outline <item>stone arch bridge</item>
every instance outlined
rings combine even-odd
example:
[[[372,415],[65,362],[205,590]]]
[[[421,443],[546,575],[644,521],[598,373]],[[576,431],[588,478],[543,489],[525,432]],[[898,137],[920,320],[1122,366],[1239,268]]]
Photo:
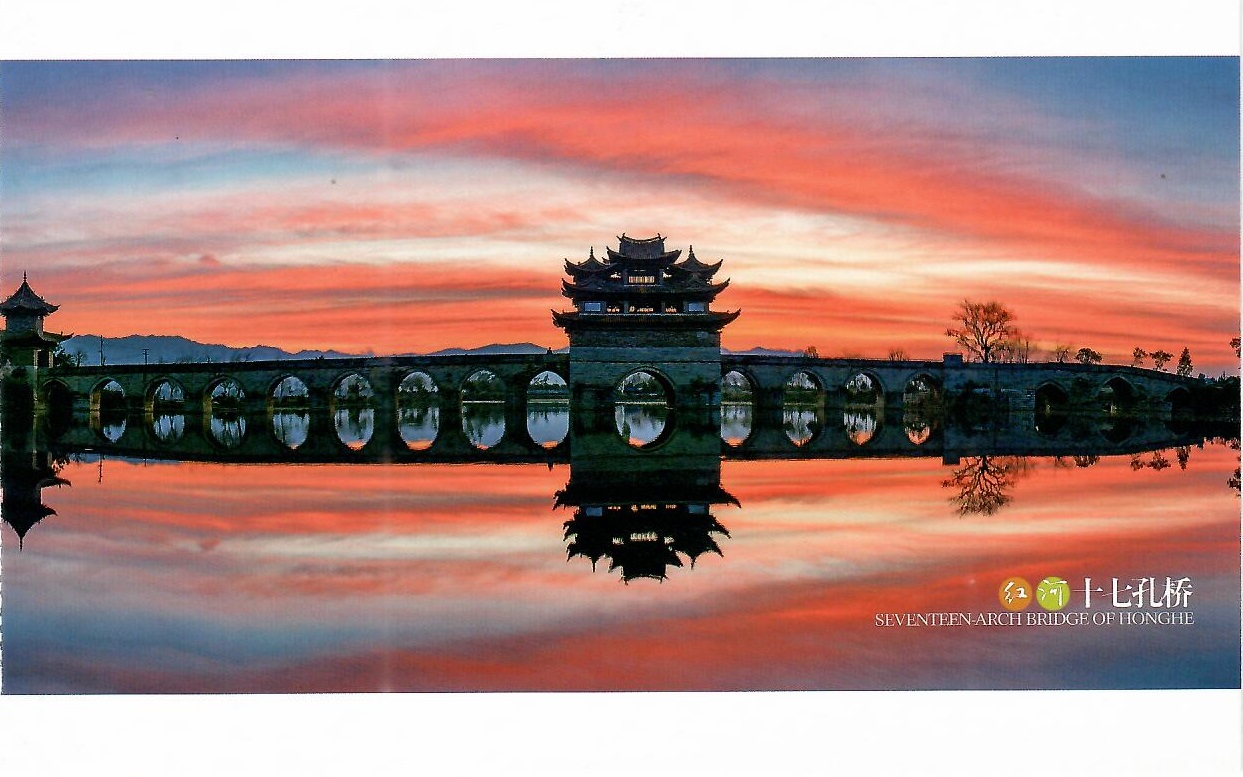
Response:
[[[38,402],[42,407],[84,412],[98,409],[102,387],[114,381],[121,389],[128,412],[150,412],[156,387],[165,382],[178,388],[184,412],[200,412],[212,391],[224,381],[235,381],[244,394],[242,411],[253,412],[269,409],[277,386],[287,378],[296,378],[305,385],[310,405],[328,404],[345,379],[355,375],[365,379],[379,402],[395,399],[399,385],[410,375],[421,372],[433,380],[438,401],[445,405],[460,402],[467,379],[482,369],[494,374],[503,384],[507,417],[520,417],[526,408],[528,389],[536,376],[549,371],[574,387],[568,354],[551,352],[533,355],[459,355],[159,364],[130,364],[40,370],[37,378]],[[1032,410],[1042,401],[1053,407],[1092,403],[1102,397],[1114,404],[1160,415],[1188,402],[1199,379],[1128,366],[1043,363],[1018,364],[966,363],[952,354],[941,361],[923,360],[826,359],[797,356],[721,354],[720,376],[736,371],[746,378],[758,407],[780,407],[786,399],[787,383],[801,372],[809,378],[820,400],[831,404],[850,401],[847,386],[855,376],[866,376],[876,392],[876,405],[903,407],[917,381],[940,397],[975,392],[1006,400],[1010,410]],[[671,386],[674,404],[682,404],[683,395],[703,396],[703,387]],[[720,401],[719,385],[709,394]]]
[[[1005,400],[1010,410],[1031,411],[1041,400],[1056,408],[1076,405],[1100,407],[1099,400],[1160,415],[1190,401],[1192,389],[1201,383],[1199,379],[1122,365],[1086,365],[1075,363],[969,363],[952,353],[940,361],[827,358],[738,354],[722,354],[722,375],[736,371],[746,378],[760,407],[782,405],[786,382],[800,373],[808,375],[824,401],[842,403],[850,400],[847,386],[855,376],[865,375],[877,392],[877,403],[891,408],[905,406],[917,380],[941,397],[977,392]]]
[[[101,410],[103,387],[115,383],[123,397],[116,410],[130,416],[153,416],[159,386],[176,387],[176,393],[162,398],[159,412],[184,415],[187,431],[203,429],[214,389],[229,380],[241,389],[236,411],[252,418],[263,418],[273,411],[277,387],[290,377],[305,385],[305,404],[311,409],[311,430],[294,458],[307,461],[412,459],[451,461],[493,460],[544,461],[564,455],[569,441],[556,444],[556,452],[524,435],[533,379],[547,371],[560,377],[572,392],[574,378],[567,353],[531,355],[460,355],[100,366],[39,370],[35,375],[38,403],[44,410],[80,415]],[[942,360],[821,359],[798,356],[722,354],[719,374],[740,373],[749,384],[755,413],[754,433],[740,446],[720,450],[727,458],[879,455],[927,455],[936,448],[948,455],[975,447],[979,442],[935,438],[930,446],[907,437],[902,421],[916,386],[942,400],[973,393],[1004,400],[1006,409],[1028,419],[1016,425],[1030,434],[1018,446],[1031,452],[1065,444],[1035,434],[1034,414],[1039,410],[1085,408],[1131,409],[1155,420],[1169,419],[1179,406],[1188,404],[1197,379],[1125,366],[1065,364],[974,364],[950,356]],[[440,428],[461,427],[467,379],[482,369],[494,374],[503,388],[503,398],[493,398],[493,413],[502,413],[507,434],[486,454],[459,434],[440,434],[427,451],[411,455],[397,434],[398,387],[412,374],[423,373],[434,385]],[[788,383],[802,372],[804,384],[816,387],[812,402],[823,407],[850,407],[859,400],[847,388],[858,375],[866,376],[874,391],[869,412],[878,430],[867,446],[849,443],[846,434],[819,433],[803,448],[794,448],[782,429]],[[366,380],[375,412],[374,440],[355,452],[346,450],[332,432],[332,420],[325,411],[352,375]],[[228,454],[237,460],[288,459],[290,453],[266,435],[251,435]],[[173,457],[212,459],[220,454],[198,434],[185,434]],[[132,448],[133,433],[110,447],[84,429],[70,447]],[[158,458],[166,446],[150,439],[129,451]],[[702,398],[703,387],[673,386],[675,404],[681,404],[679,391]],[[828,416],[835,425],[842,413]],[[717,385],[714,400],[722,399]]]

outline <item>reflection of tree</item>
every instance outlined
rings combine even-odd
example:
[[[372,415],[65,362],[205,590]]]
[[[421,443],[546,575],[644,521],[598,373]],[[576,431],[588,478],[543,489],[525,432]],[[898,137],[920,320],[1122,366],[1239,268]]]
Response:
[[[1013,456],[1002,457],[983,455],[967,459],[966,464],[955,471],[952,476],[942,482],[942,487],[958,489],[958,493],[950,499],[957,505],[959,515],[975,514],[991,515],[1010,502],[1012,498],[1007,492],[1012,489],[1019,478],[1028,474],[1027,457]]]
[[[290,449],[295,449],[305,442],[309,436],[310,422],[309,412],[279,411],[272,414],[273,429],[276,439]]]
[[[437,435],[439,428],[439,406],[428,404],[416,404],[412,406],[403,406],[399,404],[397,412],[398,416],[399,435],[408,447],[414,450],[424,450],[432,445]]]
[[[463,402],[461,406],[461,417],[463,431],[472,444],[482,449],[487,449],[499,442],[505,433],[504,404],[497,402]]]
[[[647,446],[662,438],[669,424],[670,412],[666,406],[662,405],[617,403],[614,410],[615,424],[618,434],[630,444],[637,447]]]
[[[1165,449],[1152,451],[1150,458],[1146,461],[1142,459],[1140,454],[1133,454],[1130,456],[1129,465],[1132,471],[1138,471],[1144,469],[1151,469],[1155,471],[1160,471],[1168,468],[1172,466],[1168,458],[1164,457]],[[1183,454],[1180,451],[1179,455],[1180,466],[1185,469]],[[1178,449],[1181,451],[1186,449]],[[1189,450],[1187,455],[1189,458]]]
[[[159,413],[152,416],[151,428],[155,437],[163,443],[172,443],[178,441],[184,435],[185,427],[185,414],[177,414]]]
[[[732,446],[739,446],[749,437],[752,431],[754,410],[752,404],[735,404],[721,403],[721,422],[720,431],[722,440]]]
[[[1180,470],[1186,470],[1190,454],[1190,446],[1179,446],[1176,450],[1176,455]]]
[[[351,406],[339,407],[334,414],[334,425],[339,440],[348,447],[355,450],[362,449],[370,439],[374,431],[375,409],[368,407]]]
[[[1099,462],[1100,456],[1092,454],[1093,455],[1077,455],[1073,457],[1076,467],[1083,468],[1091,467]]]
[[[812,407],[792,405],[785,405],[783,409],[783,430],[788,438],[797,446],[805,446],[818,436],[823,429],[824,421],[823,411],[818,407]]]
[[[853,444],[864,445],[874,437],[878,428],[878,421],[876,413],[869,409],[855,409],[843,413],[843,424],[848,438]]]
[[[215,440],[226,448],[232,448],[240,445],[245,435],[247,424],[246,416],[238,414],[224,413],[212,415],[209,422],[210,433]]]
[[[547,449],[552,449],[559,445],[568,435],[570,424],[570,407],[568,399],[534,400],[528,403],[526,410],[526,430],[532,442]]]

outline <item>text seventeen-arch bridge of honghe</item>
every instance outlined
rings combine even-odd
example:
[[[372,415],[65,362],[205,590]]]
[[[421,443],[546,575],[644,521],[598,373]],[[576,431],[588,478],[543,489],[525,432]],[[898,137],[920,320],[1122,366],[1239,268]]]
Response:
[[[583,262],[566,261],[562,289],[573,309],[553,312],[553,322],[569,336],[568,354],[392,357],[79,367],[52,366],[51,353],[65,336],[45,332],[42,319],[57,309],[34,292],[26,282],[0,306],[6,324],[2,342],[6,387],[25,385],[38,412],[98,412],[106,390],[120,394],[126,413],[152,413],[156,406],[192,416],[204,414],[226,386],[240,413],[269,412],[280,400],[281,387],[296,379],[310,407],[346,400],[344,389],[366,385],[367,396],[382,408],[394,403],[404,382],[418,372],[435,384],[437,403],[450,409],[464,399],[463,388],[473,375],[486,370],[502,390],[505,418],[517,428],[527,408],[528,387],[535,376],[550,371],[566,383],[573,406],[588,412],[610,408],[629,377],[642,372],[662,386],[672,406],[687,413],[711,412],[723,403],[722,379],[728,376],[749,395],[761,421],[798,395],[799,402],[831,406],[867,402],[887,413],[903,413],[917,392],[922,403],[931,395],[941,404],[969,394],[1004,404],[1008,411],[1029,414],[1076,408],[1110,408],[1164,418],[1188,406],[1199,380],[1161,372],[1117,365],[968,363],[953,353],[940,360],[866,360],[721,353],[720,332],[741,313],[713,310],[713,303],[730,282],[714,280],[723,262],[702,263],[692,251],[665,250],[664,238],[635,239],[622,235],[602,260],[592,250]],[[383,446],[386,426],[381,418],[377,445]]]

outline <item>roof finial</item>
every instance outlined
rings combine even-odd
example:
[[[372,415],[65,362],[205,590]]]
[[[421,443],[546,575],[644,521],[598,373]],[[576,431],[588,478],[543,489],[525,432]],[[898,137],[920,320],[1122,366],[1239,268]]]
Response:
[[[27,283],[27,273],[24,269],[23,274],[23,283]]]
[[[589,259],[594,259],[594,246],[592,246],[589,251]]]

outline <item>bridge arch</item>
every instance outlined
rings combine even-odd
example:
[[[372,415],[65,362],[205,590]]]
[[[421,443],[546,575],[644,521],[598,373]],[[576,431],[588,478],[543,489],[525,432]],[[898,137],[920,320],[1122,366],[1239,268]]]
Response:
[[[824,381],[816,374],[810,370],[802,369],[788,375],[782,384],[782,404],[822,404],[824,399]]]
[[[337,375],[331,383],[330,402],[337,404],[347,403],[361,403],[371,401],[375,395],[375,391],[370,380],[359,371],[354,370]]]
[[[1096,394],[1097,401],[1102,403],[1104,409],[1111,414],[1132,409],[1139,399],[1140,391],[1135,385],[1120,375],[1114,375],[1102,383]]]
[[[67,417],[72,415],[73,403],[73,393],[69,386],[63,380],[53,379],[43,383],[41,395],[42,403],[50,415]]]
[[[432,375],[423,368],[403,370],[395,388],[396,398],[396,418],[398,435],[410,451],[427,451],[438,437],[440,430],[440,388]]]
[[[740,365],[731,368],[723,374],[721,379],[722,401],[727,402],[753,402],[760,389],[760,383],[750,371]]]
[[[1037,386],[1034,392],[1035,407],[1037,414],[1068,410],[1070,402],[1070,393],[1055,381],[1047,381]]]
[[[1038,386],[1034,392],[1034,426],[1037,433],[1047,437],[1055,437],[1067,423],[1070,406],[1070,394],[1056,382],[1046,381]]]
[[[352,371],[340,376],[334,383],[329,402],[337,440],[349,450],[358,451],[364,448],[373,437],[375,428],[374,388],[366,376],[357,371]]]
[[[642,366],[632,369],[614,385],[613,395],[615,424],[618,434],[633,447],[645,450],[652,450],[660,447],[672,437],[677,416],[671,411],[676,405],[676,390],[674,382],[661,370],[653,366]]]
[[[126,430],[128,418],[128,409],[124,389],[119,381],[114,378],[106,376],[94,384],[90,393],[90,425],[92,430],[108,441],[114,443],[118,442]]]
[[[722,442],[733,448],[741,447],[751,436],[753,431],[756,402],[760,389],[758,381],[744,369],[734,368],[723,374],[721,381],[721,418],[720,431]]]
[[[424,398],[429,399],[434,398],[439,395],[440,388],[432,375],[424,369],[413,369],[411,370],[403,370],[400,374],[401,378],[396,385],[399,400]]]
[[[854,404],[874,404],[883,403],[886,395],[886,387],[876,372],[868,369],[852,370],[840,387],[847,403]]]
[[[293,405],[305,405],[310,403],[310,388],[306,381],[294,373],[284,373],[272,380],[265,389],[265,393],[269,412],[281,407]]]
[[[469,402],[503,401],[506,396],[506,391],[504,381],[497,373],[490,369],[480,368],[469,373],[461,382],[458,388],[462,401]]]
[[[565,379],[554,370],[544,370],[529,379],[524,399],[527,435],[532,443],[547,450],[556,449],[568,436],[570,424],[569,387]]]
[[[1188,412],[1192,409],[1192,401],[1193,399],[1191,391],[1185,386],[1178,386],[1167,393],[1164,398],[1164,401],[1169,404],[1172,414],[1180,414]]]
[[[920,405],[927,406],[940,400],[943,388],[940,382],[933,376],[925,372],[919,372],[910,376],[905,382],[903,388],[903,406],[910,407]]]
[[[469,373],[459,384],[461,430],[470,444],[480,450],[489,450],[503,441],[508,430],[504,410],[506,393],[505,381],[492,369],[480,368]]]
[[[149,383],[145,391],[144,402],[144,408],[146,412],[154,414],[158,409],[183,411],[186,392],[184,385],[179,381],[170,376],[158,377]]]
[[[91,388],[89,408],[92,413],[125,411],[125,392],[120,382],[114,378],[106,376],[97,381]]]
[[[222,411],[241,412],[246,397],[245,392],[240,381],[229,374],[218,375],[208,382],[203,391],[201,399],[204,416]]]

